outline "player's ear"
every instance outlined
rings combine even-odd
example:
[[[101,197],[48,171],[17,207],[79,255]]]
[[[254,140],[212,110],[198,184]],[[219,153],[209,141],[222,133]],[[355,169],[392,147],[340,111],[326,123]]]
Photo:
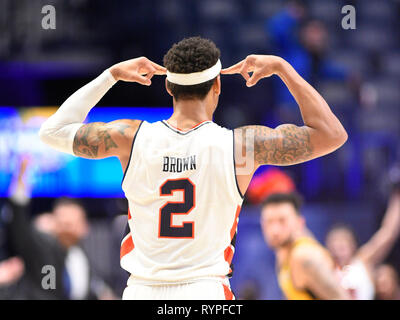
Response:
[[[165,84],[166,90],[170,96],[171,95],[173,98],[173,95],[171,91],[169,89],[167,85],[167,79],[165,79]]]
[[[220,75],[218,75],[216,80],[213,85],[213,89],[215,94],[220,95],[221,91],[221,86]]]

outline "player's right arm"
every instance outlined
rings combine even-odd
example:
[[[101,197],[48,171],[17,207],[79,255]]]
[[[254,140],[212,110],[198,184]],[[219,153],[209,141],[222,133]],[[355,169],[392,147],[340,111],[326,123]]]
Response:
[[[66,100],[55,113],[44,122],[39,132],[41,140],[55,149],[67,153],[86,158],[97,159],[113,156],[119,157],[124,168],[124,163],[130,152],[130,145],[140,123],[138,120],[119,120],[108,123],[97,122],[85,124],[83,123],[88,113],[100,100],[113,85],[119,80],[131,82],[137,82],[143,85],[151,85],[151,79],[155,74],[160,75],[166,73],[166,69],[144,57],[140,57],[122,62],[117,64],[108,69],[95,79],[77,91]]]
[[[250,55],[244,60],[229,68],[222,70],[222,74],[230,74],[239,73],[246,79],[246,85],[250,87],[254,85],[261,79],[276,74],[282,79],[298,104],[304,123],[303,127],[290,124],[283,124],[274,129],[261,125],[246,126],[235,129],[236,142],[242,150],[242,154],[251,157],[255,164],[254,169],[261,165],[291,165],[307,161],[328,154],[343,145],[347,139],[347,133],[322,96],[298,74],[290,64],[280,57],[265,55]],[[252,72],[251,77],[248,72]]]
[[[141,121],[137,120],[122,119],[107,123],[101,122],[95,122],[82,125],[75,134],[73,142],[73,153],[77,156],[89,159],[100,159],[113,156],[119,157],[124,172],[129,160],[132,142],[140,125]]]

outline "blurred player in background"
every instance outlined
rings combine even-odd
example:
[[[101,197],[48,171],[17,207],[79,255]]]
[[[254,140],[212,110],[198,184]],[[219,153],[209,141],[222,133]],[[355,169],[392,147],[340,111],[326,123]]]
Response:
[[[370,300],[374,299],[374,283],[373,279],[374,269],[378,264],[382,263],[389,253],[398,237],[400,232],[400,188],[395,187],[391,195],[387,209],[380,228],[372,237],[372,238],[360,247],[358,247],[355,235],[352,229],[348,226],[344,224],[334,226],[327,234],[326,239],[326,246],[331,253],[335,261],[337,267],[337,271],[341,279],[343,286],[350,292],[353,299],[362,300]]]
[[[51,213],[40,214],[31,221],[30,216],[30,184],[25,177],[29,161],[28,158],[24,158],[11,184],[8,212],[1,217],[6,228],[11,249],[16,256],[0,266],[0,287],[2,280],[1,271],[6,267],[8,268],[3,272],[11,272],[13,287],[3,293],[7,299],[71,299],[75,300],[90,299],[103,299],[113,297],[112,293],[104,281],[94,274],[86,254],[81,245],[89,230],[89,226],[84,207],[75,199],[64,198],[56,199]],[[50,274],[42,271],[44,266],[53,266],[55,271],[53,280],[45,283],[53,283],[55,288],[48,289],[43,286],[45,276]]]
[[[349,297],[346,292],[340,285],[335,274],[335,265],[333,260],[329,253],[311,234],[306,227],[304,217],[300,214],[301,198],[297,193],[276,193],[268,196],[262,205],[261,220],[261,225],[264,236],[267,243],[276,253],[278,280],[281,289],[288,300],[338,299],[348,299]]]
[[[165,68],[143,57],[121,62],[104,71],[100,76],[73,94],[42,126],[39,134],[42,140],[57,150],[90,159],[99,159],[114,156],[119,157],[124,173],[122,187],[129,202],[128,221],[129,227],[121,245],[121,266],[131,273],[123,299],[232,299],[229,282],[238,218],[245,192],[255,171],[261,165],[292,165],[322,156],[339,148],[347,140],[347,133],[322,97],[284,60],[276,56],[251,55],[235,65],[221,71],[220,52],[212,41],[196,37],[182,40],[171,48],[164,57]],[[221,127],[212,121],[221,91],[220,74],[242,74],[249,88],[263,78],[278,75],[284,82],[298,103],[305,126],[286,124],[273,129],[263,126],[248,126],[231,130]],[[88,113],[117,81],[137,82],[143,85],[150,85],[152,76],[167,74],[166,90],[173,98],[173,114],[169,119],[151,123],[139,120],[119,120],[108,123],[83,123]]]
[[[274,54],[278,55],[289,61],[292,65],[311,85],[316,86],[322,81],[327,79],[347,84],[353,91],[357,92],[359,84],[359,76],[341,65],[334,62],[329,54],[330,33],[322,20],[314,19],[306,2],[299,0],[291,0],[286,2],[286,5],[265,21],[265,30],[268,35],[268,39],[273,46]],[[298,113],[295,102],[292,97],[281,82],[277,81],[273,81],[276,94],[277,111],[279,118],[292,123],[297,123],[298,119]]]

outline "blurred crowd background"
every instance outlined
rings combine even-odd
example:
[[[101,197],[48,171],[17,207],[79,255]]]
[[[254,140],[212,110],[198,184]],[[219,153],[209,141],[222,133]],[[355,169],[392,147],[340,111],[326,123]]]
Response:
[[[238,299],[282,299],[282,294],[277,285],[274,254],[264,242],[259,223],[260,209],[259,204],[270,192],[295,189],[305,197],[305,204],[302,210],[309,228],[322,244],[330,227],[339,222],[351,225],[359,244],[365,243],[378,230],[390,196],[390,182],[397,173],[393,168],[400,159],[400,0],[345,1],[337,0],[318,1],[254,0],[139,0],[135,1],[77,0],[1,0],[0,5],[0,106],[28,111],[38,106],[58,106],[70,95],[114,63],[139,56],[145,56],[158,63],[172,44],[188,36],[198,35],[212,39],[220,49],[224,68],[251,54],[276,54],[288,60],[300,74],[319,91],[342,122],[349,135],[347,143],[333,154],[299,165],[284,168],[266,167],[259,171],[247,194],[240,217],[234,262],[235,268],[231,284]],[[18,191],[18,173],[39,165],[24,152],[10,152],[13,136],[3,136],[0,129],[0,206],[2,210],[0,224],[0,299],[52,298],[93,299],[120,299],[128,275],[119,267],[119,246],[126,223],[127,203],[123,196],[90,196],[90,180],[86,187],[88,192],[72,195],[79,200],[49,196],[35,196],[35,182],[25,185],[23,192]],[[301,124],[301,117],[293,98],[278,78],[265,79],[253,88],[246,88],[240,76],[223,76],[222,93],[214,121],[229,128],[252,124],[261,124],[274,127],[284,122]],[[164,116],[159,107],[172,107],[172,102],[164,87],[164,79],[155,79],[150,88],[120,82],[101,101],[98,107],[146,107],[148,113],[153,110],[155,118]],[[377,281],[376,299],[399,297],[397,274],[400,270],[400,249],[397,241],[384,261],[386,267]],[[68,265],[69,275],[57,274],[60,292],[50,290],[47,296],[37,293],[32,278],[40,272],[39,264]],[[56,30],[41,29],[42,7],[48,3],[56,8]],[[342,29],[343,5],[353,5],[356,10],[356,30]]]

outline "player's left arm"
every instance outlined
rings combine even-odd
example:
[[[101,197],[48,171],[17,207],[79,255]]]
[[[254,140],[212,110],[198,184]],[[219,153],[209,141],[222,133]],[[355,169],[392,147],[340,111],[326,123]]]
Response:
[[[368,266],[373,267],[382,262],[388,254],[391,249],[398,238],[400,233],[400,190],[394,190],[389,200],[388,208],[387,209],[380,228],[373,236],[370,240],[363,245],[361,247],[358,251],[356,256]]]
[[[291,263],[291,267],[294,277],[297,281],[297,285],[301,285],[302,288],[306,288],[314,294],[318,299],[329,300],[344,300],[349,299],[348,293],[340,286],[339,282],[334,273],[333,263],[329,257],[320,250],[310,246],[296,249],[292,252]]]
[[[42,141],[57,150],[74,155],[93,159],[97,159],[112,156],[125,157],[125,153],[130,152],[130,148],[125,148],[131,141],[141,121],[120,120],[107,123],[100,122],[85,124],[83,123],[89,112],[100,100],[117,81],[137,82],[143,85],[151,85],[151,78],[155,75],[166,74],[166,69],[144,57],[140,57],[122,62],[114,65],[105,71],[95,79],[81,88],[69,97],[60,107],[57,112],[47,119],[40,128],[39,135]]]

